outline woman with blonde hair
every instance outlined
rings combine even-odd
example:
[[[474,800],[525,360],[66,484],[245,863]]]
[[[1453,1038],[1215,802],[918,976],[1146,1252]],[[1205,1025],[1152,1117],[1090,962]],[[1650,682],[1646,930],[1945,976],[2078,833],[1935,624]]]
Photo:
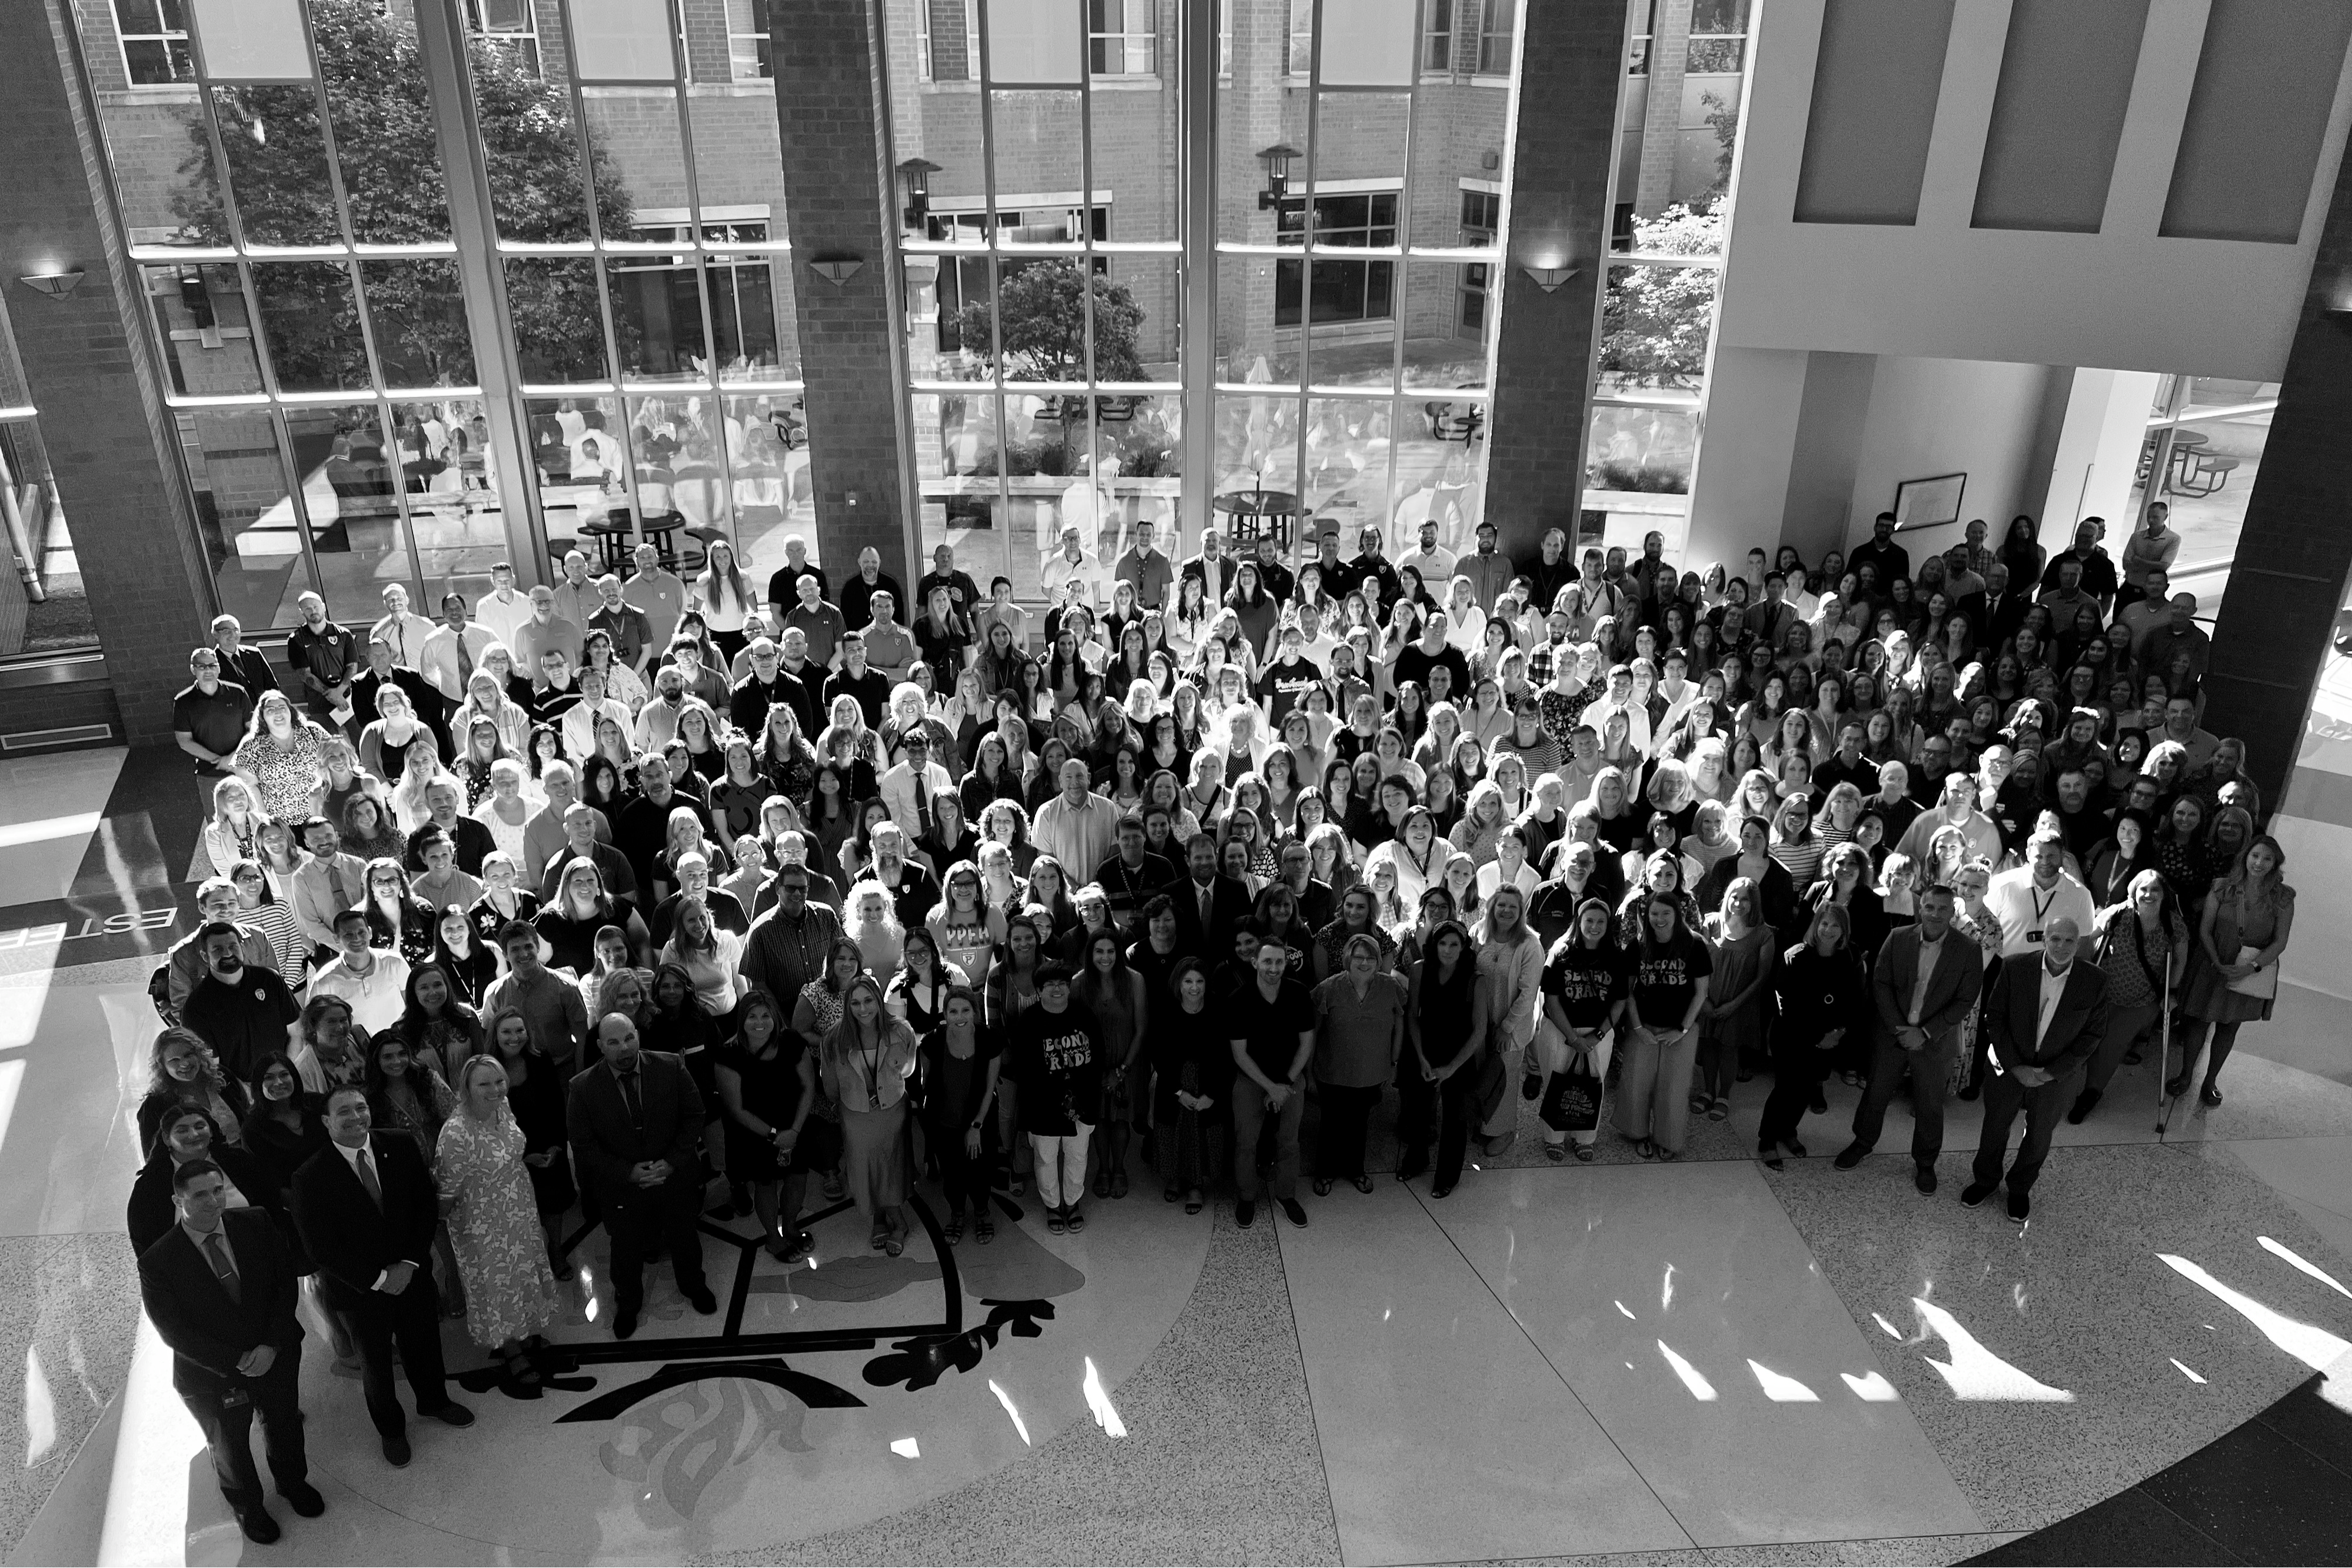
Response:
[[[227,875],[229,867],[237,861],[257,859],[257,831],[262,819],[255,809],[255,792],[238,777],[223,777],[215,785],[212,792],[213,810],[203,830],[203,842],[215,875]]]
[[[844,1144],[843,1176],[850,1198],[870,1222],[872,1249],[899,1257],[910,1227],[906,1213],[908,1083],[918,1065],[918,1042],[912,1029],[887,1015],[880,987],[870,975],[859,974],[842,993],[840,1021],[822,1039],[818,1070],[825,1091],[840,1108]]]
[[[879,978],[897,974],[902,958],[906,932],[896,917],[891,894],[878,882],[865,879],[855,883],[845,897],[844,937],[858,946],[864,968]]]
[[[509,1103],[509,1073],[499,1054],[473,1055],[460,1066],[455,1086],[456,1112],[440,1127],[434,1169],[446,1232],[463,1287],[467,1332],[476,1343],[503,1361],[506,1374],[520,1388],[536,1388],[541,1379],[528,1354],[555,1314],[557,1303],[528,1159],[528,1141]]]
[[[2296,891],[2284,881],[2284,852],[2277,839],[2264,833],[2249,841],[2232,869],[2213,883],[2198,919],[2182,1009],[2194,1026],[2184,1038],[2179,1072],[2167,1081],[2168,1094],[2182,1095],[2210,1030],[2211,1044],[2200,1098],[2209,1107],[2223,1102],[2217,1077],[2231,1052],[2242,1023],[2270,1019],[2277,992],[2277,963],[2293,933]]]
[[[1479,781],[1469,792],[1467,805],[1447,838],[1453,849],[1468,857],[1475,866],[1483,866],[1496,859],[1498,839],[1511,820],[1504,812],[1502,790],[1490,779]]]

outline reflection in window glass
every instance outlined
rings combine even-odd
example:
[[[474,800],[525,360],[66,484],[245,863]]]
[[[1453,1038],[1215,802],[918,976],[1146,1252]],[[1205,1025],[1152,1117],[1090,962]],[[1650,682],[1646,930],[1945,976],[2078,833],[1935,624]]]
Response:
[[[1157,37],[1156,0],[1088,0],[1089,69],[1096,76],[1150,76],[1155,72]]]
[[[144,290],[175,394],[211,396],[260,393],[262,388],[257,350],[236,266],[185,263],[175,266],[149,266],[142,269]]]
[[[726,0],[731,75],[735,80],[769,79],[773,74],[768,0]]]
[[[421,507],[444,472],[455,473],[450,428],[438,418],[429,424],[416,409],[387,429],[379,405],[372,402],[335,407],[291,406],[283,413],[310,517],[312,548],[322,591],[337,615],[365,625],[381,614],[381,591],[387,583],[404,582],[415,604],[420,598],[409,547],[406,503]]]
[[[445,243],[451,238],[445,176],[436,139],[434,117],[413,27],[394,23],[376,7],[344,0],[311,0],[320,66],[354,239],[361,244]],[[241,172],[237,185],[241,211],[247,199]]]
[[[522,378],[526,382],[541,384],[608,382],[613,372],[606,361],[594,259],[583,256],[507,256],[504,265],[509,305]],[[621,344],[625,360],[634,351],[633,337]]]
[[[1703,375],[1713,321],[1719,275],[1712,267],[1612,267],[1609,272],[1598,358],[1602,389],[1696,389]]]
[[[379,361],[386,388],[400,389],[473,385],[477,381],[473,347],[454,260],[421,259],[359,263]]]
[[[299,623],[294,599],[314,587],[270,411],[253,409],[180,413],[176,419],[193,488],[198,526],[224,612],[237,615],[248,632]],[[346,493],[367,502],[391,497],[392,484],[381,445],[360,449],[349,442],[331,450],[331,467],[320,477],[329,497]]]
[[[351,276],[344,262],[257,262],[250,269],[278,391],[291,392],[370,388],[372,383]]]
[[[307,85],[215,89],[212,97],[246,244],[257,246],[320,245],[340,239],[325,149],[312,89]],[[217,187],[205,192],[204,211],[196,219],[213,244],[229,243]]]
[[[0,659],[95,646],[98,640],[68,526],[65,499],[58,494],[37,419],[0,421],[0,523],[5,523],[14,569],[0,575]],[[0,367],[0,404],[25,406],[13,362]],[[0,319],[0,356],[12,360],[5,321]]]
[[[2200,622],[2210,630],[2223,595],[2277,403],[2278,383],[2221,378],[2169,376],[2160,378],[2131,493],[2130,517],[2142,525],[2151,501],[2167,507],[2166,526],[2181,538],[2170,576],[2171,590],[2197,596]],[[2107,543],[2111,554],[2122,549],[2122,528],[2111,525]],[[2150,496],[2151,471],[2160,462],[2164,472]]]
[[[195,79],[189,40],[185,0],[114,0],[115,16],[125,68],[131,81],[138,85],[164,85]]]

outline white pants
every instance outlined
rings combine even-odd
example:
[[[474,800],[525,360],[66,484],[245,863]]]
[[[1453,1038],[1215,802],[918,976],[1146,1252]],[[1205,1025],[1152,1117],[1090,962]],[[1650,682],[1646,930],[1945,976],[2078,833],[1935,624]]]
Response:
[[[1034,1178],[1039,1201],[1050,1211],[1075,1206],[1085,1194],[1085,1176],[1092,1124],[1076,1121],[1076,1134],[1066,1136],[1029,1135],[1034,1156]]]

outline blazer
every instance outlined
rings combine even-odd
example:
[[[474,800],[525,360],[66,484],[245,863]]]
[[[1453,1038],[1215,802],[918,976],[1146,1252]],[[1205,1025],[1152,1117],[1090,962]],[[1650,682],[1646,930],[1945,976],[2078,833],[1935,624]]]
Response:
[[[314,1155],[296,1171],[292,1190],[292,1212],[298,1234],[324,1277],[324,1291],[330,1305],[352,1311],[370,1304],[378,1275],[396,1261],[410,1261],[421,1271],[429,1270],[431,1247],[439,1216],[437,1188],[412,1138],[378,1130],[368,1135],[384,1202],[381,1213],[337,1145]]]
[[[126,1205],[126,1232],[136,1255],[142,1254],[176,1224],[176,1209],[173,1194],[173,1174],[177,1166],[168,1152],[158,1149],[138,1173]],[[252,1154],[223,1142],[216,1128],[214,1145],[205,1158],[220,1166],[227,1181],[259,1212],[282,1216],[285,1200],[265,1167]]]
[[[2000,960],[1988,1007],[1990,1060],[1995,1071],[2006,1073],[2022,1063],[2046,1070],[2061,1082],[2086,1061],[2103,1037],[2107,1018],[2106,977],[2097,965],[2080,953],[2071,967],[2058,1005],[2046,1033],[2036,1042],[2042,954],[2033,951]]]
[[[1177,946],[1180,951],[1197,956],[1213,968],[1231,956],[1234,933],[1252,918],[1254,904],[1246,883],[1220,873],[1212,882],[1212,915],[1209,928],[1204,931],[1200,918],[1197,892],[1187,872],[1165,889],[1173,902],[1178,925]]]
[[[578,1169],[604,1202],[616,1204],[641,1191],[630,1178],[631,1167],[646,1160],[665,1160],[673,1167],[669,1186],[700,1183],[698,1144],[706,1112],[698,1090],[678,1055],[643,1050],[639,1057],[643,1122],[642,1129],[629,1117],[618,1080],[609,1063],[601,1061],[572,1080],[568,1092],[567,1124]]]
[[[233,1301],[194,1240],[176,1222],[139,1258],[140,1289],[147,1315],[174,1355],[173,1385],[182,1393],[215,1395],[252,1382],[236,1368],[247,1352],[267,1343],[291,1372],[304,1334],[296,1313],[296,1276],[290,1254],[274,1222],[259,1209],[231,1209],[220,1217],[240,1283],[239,1299]]]
[[[1961,1025],[1977,1005],[1985,980],[1981,952],[1975,941],[1955,927],[1947,930],[1928,987],[1919,1026],[1928,1036],[1929,1048],[1940,1051],[1955,1041]],[[1916,925],[1895,928],[1880,947],[1873,973],[1872,988],[1876,1021],[1875,1036],[1882,1043],[1896,1043],[1898,1030],[1907,1027],[1911,1000],[1917,983],[1922,936]]]

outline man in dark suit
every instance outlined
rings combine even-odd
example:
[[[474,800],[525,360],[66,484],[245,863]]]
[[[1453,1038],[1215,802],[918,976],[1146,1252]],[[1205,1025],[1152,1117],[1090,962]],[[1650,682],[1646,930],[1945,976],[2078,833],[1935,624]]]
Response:
[[[179,1166],[173,1177],[178,1222],[139,1260],[141,1292],[148,1317],[174,1354],[173,1384],[206,1437],[222,1491],[247,1538],[265,1544],[279,1539],[280,1528],[266,1508],[250,1447],[250,1424],[258,1413],[275,1489],[302,1518],[316,1517],[324,1511],[324,1500],[309,1483],[299,1395],[301,1331],[297,1316],[294,1266],[275,1223],[262,1208],[226,1209],[228,1180],[219,1166],[201,1158]]]
[[[1964,596],[1955,607],[1970,619],[1979,644],[1997,649],[2013,636],[2032,606],[2032,594],[2011,584],[2008,566],[1997,560],[1985,569],[1986,588],[1982,593]]]
[[[330,1091],[324,1114],[331,1143],[296,1171],[291,1203],[298,1233],[323,1275],[328,1308],[348,1315],[361,1354],[365,1402],[388,1462],[404,1468],[411,1458],[405,1418],[394,1386],[393,1355],[395,1341],[419,1413],[459,1428],[473,1424],[472,1413],[447,1396],[438,1319],[438,1301],[428,1261],[439,1213],[437,1191],[412,1140],[404,1134],[373,1137],[367,1095],[357,1085],[343,1085]]]
[[[1935,1164],[1941,1151],[1946,1092],[1962,1024],[1978,1001],[1982,984],[1983,963],[1974,940],[1951,930],[1957,900],[1948,887],[1938,884],[1919,896],[1917,924],[1894,931],[1880,951],[1873,977],[1875,1024],[1868,1083],[1853,1119],[1853,1140],[1832,1162],[1839,1170],[1852,1170],[1872,1152],[1883,1129],[1885,1113],[1907,1070],[1912,1081],[1915,1128],[1911,1152],[1917,1191],[1931,1195],[1937,1188]]]
[[[601,1205],[611,1249],[610,1270],[616,1298],[613,1331],[618,1340],[633,1336],[643,1302],[643,1259],[656,1236],[671,1256],[677,1285],[698,1313],[708,1316],[718,1307],[704,1278],[698,1226],[704,1184],[697,1141],[705,1114],[698,1091],[677,1056],[642,1050],[635,1026],[626,1015],[612,1012],[597,1023],[597,1041],[604,1060],[572,1081],[568,1099],[567,1126],[582,1174]]]
[[[1989,1075],[1983,1092],[1983,1130],[1970,1183],[1962,1192],[1962,1202],[1972,1208],[1984,1201],[2001,1182],[2009,1132],[2021,1107],[2027,1125],[2015,1160],[2007,1169],[2008,1213],[2015,1221],[2028,1218],[2032,1186],[2047,1155],[2054,1129],[2071,1103],[2076,1081],[2104,1035],[2107,1012],[2105,975],[2095,963],[2076,961],[2082,933],[2073,918],[2060,915],[2045,925],[2042,952],[2020,954],[2001,961],[1987,1008]]]
[[[1247,884],[1216,872],[1217,852],[1213,835],[1204,831],[1194,835],[1186,848],[1186,875],[1167,890],[1174,904],[1178,924],[1177,950],[1199,958],[1213,968],[1231,955],[1234,930],[1249,920],[1253,906]]]

